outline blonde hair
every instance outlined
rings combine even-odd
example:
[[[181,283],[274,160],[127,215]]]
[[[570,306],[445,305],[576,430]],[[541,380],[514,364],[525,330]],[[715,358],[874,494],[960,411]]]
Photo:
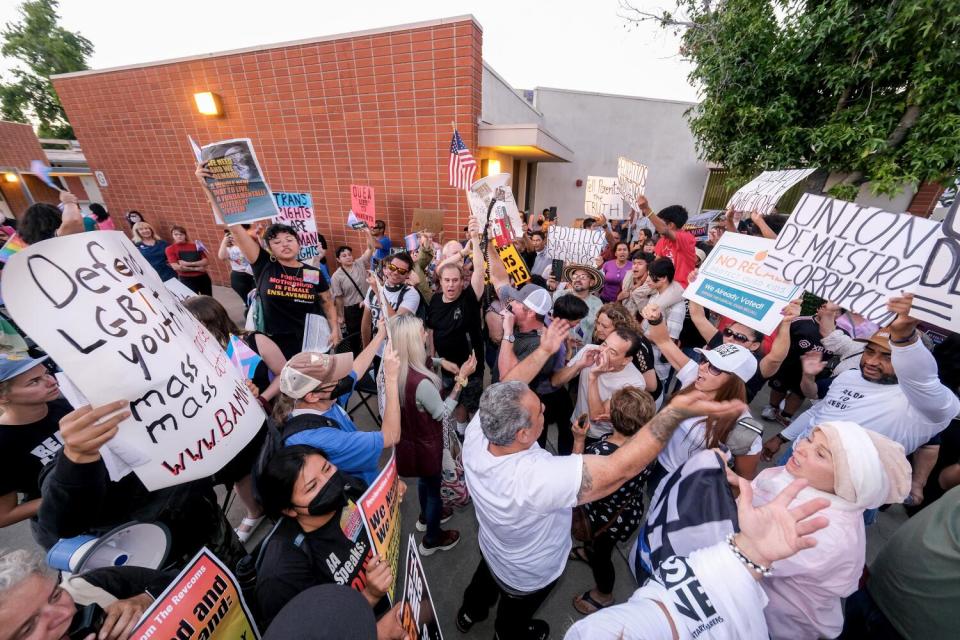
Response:
[[[134,244],[138,244],[143,243],[143,239],[140,234],[140,230],[144,228],[149,228],[153,233],[152,237],[155,241],[161,239],[157,233],[155,228],[149,223],[145,221],[141,221],[133,224],[131,238]]]
[[[401,406],[403,404],[404,394],[408,374],[411,369],[425,376],[440,391],[440,379],[427,365],[427,358],[426,349],[422,335],[423,321],[411,314],[397,314],[387,322],[387,331],[393,348],[397,353],[400,361],[398,385]]]

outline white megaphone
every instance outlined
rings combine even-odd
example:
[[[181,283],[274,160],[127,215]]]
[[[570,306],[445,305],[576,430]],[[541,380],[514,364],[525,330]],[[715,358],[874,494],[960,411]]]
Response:
[[[84,535],[60,540],[49,549],[47,556],[47,562],[50,567],[75,574],[99,568],[119,566],[134,566],[152,569],[159,569],[166,560],[171,542],[169,529],[161,523],[147,523],[131,522],[120,526],[101,536]]]

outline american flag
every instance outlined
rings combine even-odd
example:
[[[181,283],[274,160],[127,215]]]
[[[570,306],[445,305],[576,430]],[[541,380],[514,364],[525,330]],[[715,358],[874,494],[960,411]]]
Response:
[[[462,140],[457,130],[454,131],[450,146],[449,173],[450,185],[459,189],[468,190],[473,181],[477,166],[476,162],[472,155]]]

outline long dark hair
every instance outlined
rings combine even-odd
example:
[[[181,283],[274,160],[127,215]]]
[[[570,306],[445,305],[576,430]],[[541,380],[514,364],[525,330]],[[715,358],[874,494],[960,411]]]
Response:
[[[731,431],[739,419],[739,416],[718,417],[714,416],[704,416],[698,422],[703,422],[705,426],[704,442],[700,443],[706,449],[714,448],[725,442]],[[738,400],[746,402],[746,385],[740,378],[733,374],[727,373],[728,378],[714,394],[713,400],[718,401]],[[673,395],[681,395],[693,392],[696,388],[693,383]],[[692,443],[692,447],[698,444]]]
[[[314,455],[328,456],[321,450],[308,445],[294,445],[283,447],[276,451],[269,460],[257,480],[257,489],[261,503],[267,516],[274,520],[282,516],[282,511],[292,506],[292,498],[295,485],[308,457]]]
[[[96,203],[91,203],[89,206],[90,211],[91,211],[98,222],[102,222],[108,219],[109,215],[107,211],[102,204]]]
[[[26,209],[18,225],[18,233],[25,243],[32,244],[55,237],[56,233],[62,222],[62,215],[59,209],[51,204],[43,203],[36,203]]]
[[[243,336],[247,332],[240,330],[230,318],[224,307],[213,297],[202,295],[189,298],[184,302],[184,306],[206,327],[218,342],[222,348],[226,348],[231,335]]]

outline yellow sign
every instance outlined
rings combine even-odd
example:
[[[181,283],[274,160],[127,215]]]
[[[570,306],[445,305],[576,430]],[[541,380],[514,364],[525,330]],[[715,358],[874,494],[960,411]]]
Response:
[[[531,276],[517,250],[513,243],[503,247],[497,246],[497,252],[506,269],[514,287],[519,287],[530,280]]]

